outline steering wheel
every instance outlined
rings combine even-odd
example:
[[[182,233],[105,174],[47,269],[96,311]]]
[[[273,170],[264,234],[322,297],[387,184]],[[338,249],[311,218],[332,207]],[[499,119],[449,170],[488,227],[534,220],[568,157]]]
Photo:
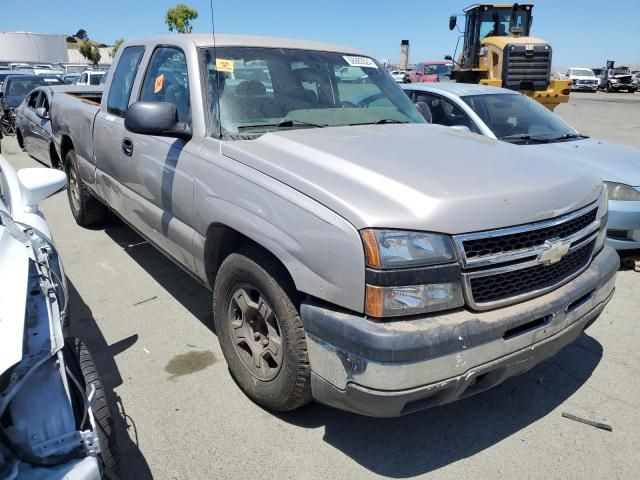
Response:
[[[368,96],[357,102],[356,106],[360,108],[367,108],[375,101],[386,97],[384,93],[383,92],[379,92]]]

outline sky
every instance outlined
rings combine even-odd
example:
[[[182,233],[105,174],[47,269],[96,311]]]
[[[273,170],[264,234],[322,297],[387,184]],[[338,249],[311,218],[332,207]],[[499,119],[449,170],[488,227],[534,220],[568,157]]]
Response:
[[[294,0],[214,0],[215,28],[217,33],[237,33],[278,36],[313,40],[355,47],[379,59],[388,59],[393,63],[398,63],[401,39],[408,39],[411,45],[410,62],[441,59],[445,54],[453,54],[459,34],[448,30],[448,17],[474,2],[470,0],[462,1],[404,0],[398,3],[387,0],[328,0],[316,1]],[[591,0],[537,0],[535,4],[532,34],[550,43],[553,49],[554,67],[582,66],[599,68],[610,58],[620,65],[640,62],[640,44],[638,35],[640,12],[640,0],[617,0],[610,9],[602,2]],[[23,31],[71,34],[84,27],[91,38],[101,43],[111,44],[118,38],[131,38],[168,32],[164,19],[166,10],[176,4],[179,0],[111,0],[98,2],[91,0],[0,0],[0,31]],[[199,18],[193,23],[194,33],[211,33],[211,10],[209,0],[181,0],[199,12]]]

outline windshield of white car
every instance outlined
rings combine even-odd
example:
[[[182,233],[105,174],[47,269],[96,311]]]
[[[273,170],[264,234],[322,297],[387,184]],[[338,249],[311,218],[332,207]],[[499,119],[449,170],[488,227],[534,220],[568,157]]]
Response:
[[[230,138],[246,135],[254,135],[278,130],[382,123],[425,123],[423,119],[409,99],[383,68],[381,68],[372,58],[331,52],[291,49],[252,47],[220,47],[215,50],[206,48],[203,53],[207,69],[208,103],[212,121],[212,136]]]
[[[466,96],[461,97],[485,123],[498,139],[514,143],[545,143],[574,140],[587,137],[581,135],[570,127],[559,118],[537,102],[524,95],[504,93],[506,94],[490,94]]]
[[[574,76],[586,76],[591,77],[595,76],[593,71],[589,69],[573,69],[570,73]]]

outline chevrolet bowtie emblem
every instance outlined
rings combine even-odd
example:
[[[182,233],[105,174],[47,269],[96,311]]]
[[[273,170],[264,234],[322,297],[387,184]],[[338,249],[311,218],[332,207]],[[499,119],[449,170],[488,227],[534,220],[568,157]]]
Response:
[[[571,245],[569,241],[565,242],[558,239],[545,241],[542,252],[539,255],[538,260],[539,264],[550,265],[557,263],[569,252]]]

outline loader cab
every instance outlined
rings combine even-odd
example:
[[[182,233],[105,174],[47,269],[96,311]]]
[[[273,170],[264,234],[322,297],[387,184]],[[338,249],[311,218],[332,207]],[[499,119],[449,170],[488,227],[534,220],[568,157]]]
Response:
[[[465,69],[477,68],[479,51],[482,41],[491,37],[504,37],[508,36],[529,37],[531,28],[533,4],[517,4],[510,5],[476,4],[471,6],[464,10],[466,21],[464,33],[464,45],[459,67]],[[456,28],[456,17],[452,16],[450,20],[450,29]]]

